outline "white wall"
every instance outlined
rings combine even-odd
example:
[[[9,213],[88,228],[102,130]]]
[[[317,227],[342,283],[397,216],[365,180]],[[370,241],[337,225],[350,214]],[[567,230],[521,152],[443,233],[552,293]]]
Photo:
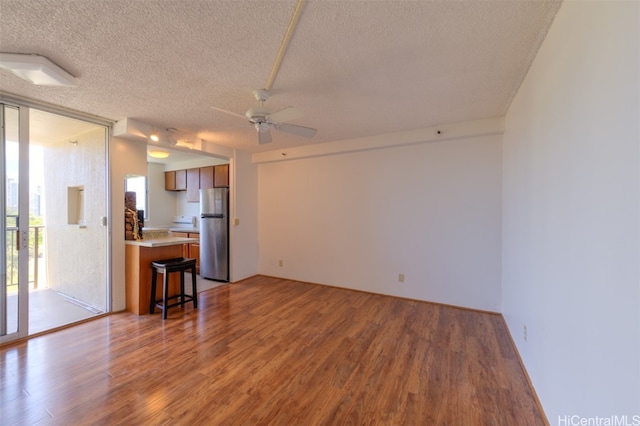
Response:
[[[566,416],[580,416],[571,421],[593,416],[640,415],[640,343],[639,208],[639,57],[639,2],[564,2],[527,76],[508,111],[504,136],[503,197],[503,313],[551,424],[587,424],[563,422]],[[529,338],[524,341],[523,328],[526,324]]]
[[[145,222],[145,227],[164,227],[170,225],[175,215],[177,198],[177,193],[165,190],[165,179],[164,175],[165,167],[163,164],[153,163],[148,163],[147,183],[148,191],[148,199],[149,203],[147,212],[148,218]]]
[[[163,165],[165,171],[182,170],[192,168],[196,168],[209,166],[213,166],[222,164],[226,164],[230,161],[227,159],[223,159],[204,154],[203,153],[200,157],[188,160],[173,162]],[[192,154],[198,154],[200,153],[194,150],[189,152]]]
[[[200,202],[187,202],[187,195],[186,191],[180,191],[175,193],[175,215],[188,216],[196,216],[196,225],[199,226]]]
[[[260,164],[258,176],[259,234],[259,273],[367,291],[494,311],[500,310],[501,137],[494,135],[463,138],[397,147]],[[405,274],[405,283],[398,283],[399,274]]]
[[[103,311],[107,310],[107,290],[105,286],[107,279],[107,234],[108,228],[103,225],[102,218],[107,216],[106,129],[97,125],[95,129],[75,137],[76,144],[71,144],[66,140],[60,143],[43,146],[44,168],[44,206],[46,230],[45,244],[47,279],[49,287]],[[68,205],[68,187],[83,187],[83,201],[72,206]],[[68,215],[70,209],[78,208],[81,203],[85,218],[82,224],[69,224]]]
[[[144,176],[147,172],[146,149],[146,143],[112,137],[109,144],[110,166],[110,180],[111,214],[109,222],[111,227],[111,284],[112,290],[111,295],[112,311],[116,312],[126,310],[125,283],[125,265],[124,208],[125,176],[130,175]]]
[[[230,281],[235,282],[258,274],[258,165],[251,163],[251,154],[241,151],[235,151],[230,164],[230,178],[232,190],[230,196],[230,233],[231,237],[230,248]],[[238,220],[238,225],[234,224],[234,219]]]

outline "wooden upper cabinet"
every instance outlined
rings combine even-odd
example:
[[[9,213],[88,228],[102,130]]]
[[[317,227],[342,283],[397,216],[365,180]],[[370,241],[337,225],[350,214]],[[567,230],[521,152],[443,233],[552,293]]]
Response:
[[[199,202],[200,176],[200,168],[193,168],[186,171],[187,175],[187,202]]]
[[[185,190],[187,189],[187,185],[186,170],[176,170],[175,173],[176,190],[180,191]]]
[[[172,191],[187,191],[187,202],[199,202],[199,189],[219,187],[229,187],[229,164],[224,165],[209,166],[184,170],[169,171],[165,173],[165,190]]]
[[[175,171],[168,171],[170,172],[165,172],[165,190],[172,190],[170,191],[176,190],[175,179]]]
[[[178,191],[182,191],[187,189],[187,179],[186,170],[178,170],[174,171],[165,172],[165,190]]]
[[[200,189],[214,188],[214,166],[209,166],[200,168]]]
[[[229,165],[228,164],[224,165],[219,165],[215,166],[215,170],[214,185],[216,187],[229,187]]]

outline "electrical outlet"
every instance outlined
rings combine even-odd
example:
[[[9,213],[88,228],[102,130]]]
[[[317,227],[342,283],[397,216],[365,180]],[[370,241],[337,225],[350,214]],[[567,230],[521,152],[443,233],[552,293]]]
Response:
[[[527,341],[528,337],[528,332],[527,327],[525,324],[523,327],[523,338],[525,342]]]
[[[405,275],[403,274],[399,274],[398,278],[398,282],[403,283],[404,283],[405,279]]]
[[[279,260],[279,267],[283,267],[283,260]]]

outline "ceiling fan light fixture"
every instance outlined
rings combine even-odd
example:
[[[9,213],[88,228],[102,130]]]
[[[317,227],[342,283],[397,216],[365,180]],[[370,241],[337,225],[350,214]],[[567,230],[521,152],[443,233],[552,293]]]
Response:
[[[32,54],[0,53],[0,67],[4,68],[11,72],[17,76],[36,85],[61,86],[76,86],[76,78],[44,56]]]
[[[154,158],[156,158],[160,159],[169,157],[169,153],[165,151],[157,150],[150,150],[149,152],[148,150],[148,155]]]
[[[260,132],[264,133],[269,131],[269,124],[266,122],[256,122],[255,125],[256,130],[259,132]]]
[[[211,107],[214,110],[241,118],[245,118],[252,124],[258,135],[258,144],[265,144],[271,142],[271,137],[270,128],[272,127],[277,130],[299,136],[310,138],[316,134],[317,129],[290,124],[286,122],[302,117],[302,113],[294,107],[290,106],[272,113],[269,109],[264,108],[263,103],[269,98],[269,92],[265,89],[254,90],[254,95],[261,105],[249,108],[243,116],[234,112],[219,108]]]

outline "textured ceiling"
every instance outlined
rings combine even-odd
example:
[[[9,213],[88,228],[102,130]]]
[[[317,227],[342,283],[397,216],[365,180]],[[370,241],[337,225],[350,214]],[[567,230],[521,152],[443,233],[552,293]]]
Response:
[[[114,120],[129,117],[160,128],[175,128],[212,142],[255,152],[313,143],[320,143],[503,115],[526,73],[560,5],[559,1],[338,1],[308,0],[265,106],[274,111],[292,105],[305,114],[291,123],[319,129],[315,137],[309,140],[273,130],[273,143],[259,147],[255,131],[239,118],[214,111],[211,106],[242,113],[256,104],[251,91],[265,86],[296,4],[294,0],[267,1],[171,0],[0,0],[0,52],[43,54],[78,78],[77,87],[44,87],[31,85],[0,68],[0,90]]]

